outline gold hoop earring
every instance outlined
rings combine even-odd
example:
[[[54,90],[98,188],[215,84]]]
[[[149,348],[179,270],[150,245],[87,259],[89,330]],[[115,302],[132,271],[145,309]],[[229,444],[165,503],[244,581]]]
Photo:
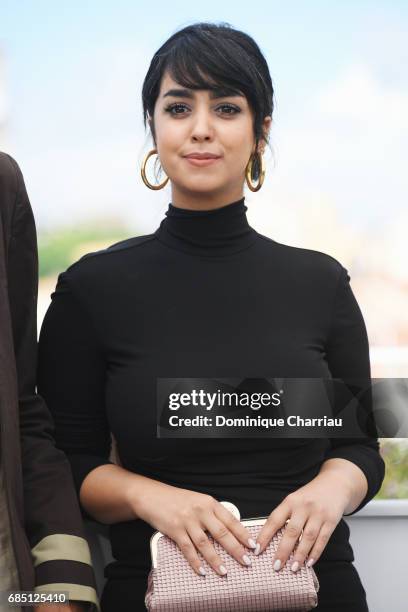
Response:
[[[249,188],[252,192],[256,192],[261,188],[264,181],[265,175],[265,169],[264,164],[263,155],[259,153],[254,153],[256,154],[252,154],[247,165],[245,173],[246,182]],[[260,171],[257,185],[252,182],[252,172],[255,156],[258,156],[259,161]]]
[[[162,183],[154,184],[150,183],[147,177],[146,172],[146,165],[148,160],[152,155],[157,154],[157,149],[151,149],[146,155],[143,161],[141,168],[141,176],[144,183],[148,188],[154,190],[158,190],[162,189],[166,185],[169,180],[168,176]]]

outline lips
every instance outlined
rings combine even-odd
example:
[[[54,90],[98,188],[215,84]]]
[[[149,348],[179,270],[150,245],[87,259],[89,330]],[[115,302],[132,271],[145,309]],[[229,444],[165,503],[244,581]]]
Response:
[[[217,159],[221,156],[210,153],[205,152],[203,153],[192,153],[185,156],[186,158],[191,159],[205,160],[206,159]]]

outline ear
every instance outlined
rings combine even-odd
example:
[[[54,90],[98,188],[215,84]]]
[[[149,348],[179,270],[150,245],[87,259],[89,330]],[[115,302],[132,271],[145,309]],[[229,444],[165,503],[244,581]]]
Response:
[[[267,139],[269,135],[271,127],[272,121],[272,116],[268,116],[264,118],[263,123],[263,130],[264,138],[261,139],[258,145],[258,151],[260,154],[264,154],[265,148],[267,143]]]
[[[150,131],[154,146],[156,147],[155,137],[153,123],[153,118],[149,115],[151,114],[147,113],[147,120],[149,127]]]

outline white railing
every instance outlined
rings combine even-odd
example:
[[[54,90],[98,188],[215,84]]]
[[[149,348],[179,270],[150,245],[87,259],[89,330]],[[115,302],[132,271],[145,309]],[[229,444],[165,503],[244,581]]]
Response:
[[[408,607],[408,500],[373,500],[355,515],[345,518],[350,528],[350,542],[354,551],[355,560],[354,564],[358,571],[362,582],[367,594],[367,599],[370,612],[406,612]]]

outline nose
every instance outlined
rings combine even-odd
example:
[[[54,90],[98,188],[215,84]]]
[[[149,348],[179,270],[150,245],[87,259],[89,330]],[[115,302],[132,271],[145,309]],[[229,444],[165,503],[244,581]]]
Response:
[[[195,112],[194,120],[192,126],[191,136],[193,141],[197,142],[206,141],[212,140],[213,136],[213,127],[210,113],[206,109],[202,109]]]

